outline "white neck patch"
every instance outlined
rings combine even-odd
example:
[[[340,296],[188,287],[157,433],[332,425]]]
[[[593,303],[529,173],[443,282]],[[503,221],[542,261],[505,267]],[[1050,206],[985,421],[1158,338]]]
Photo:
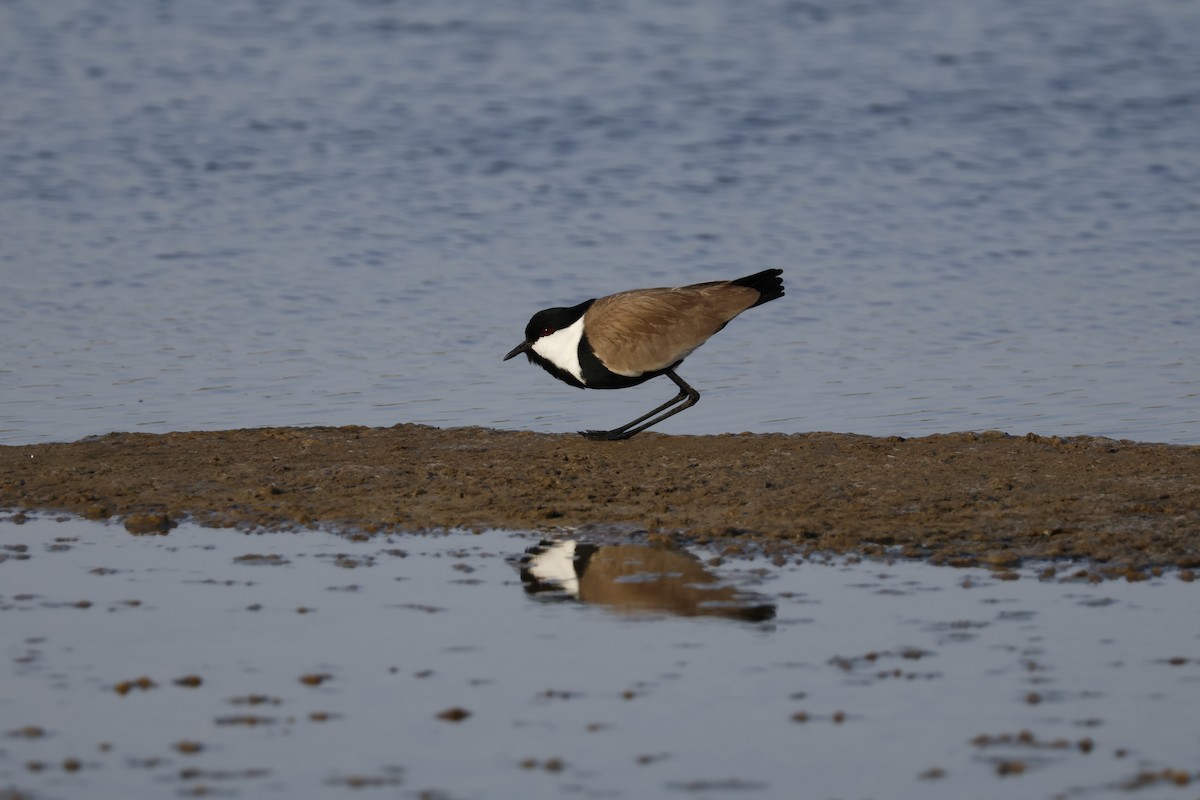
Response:
[[[537,340],[532,347],[533,351],[559,368],[569,373],[581,383],[585,383],[582,376],[582,371],[578,356],[578,347],[583,334],[583,316],[569,326]]]
[[[579,589],[578,577],[575,570],[574,561],[576,542],[571,540],[554,544],[533,558],[529,565],[530,573],[542,581],[556,584],[573,597],[578,597]]]

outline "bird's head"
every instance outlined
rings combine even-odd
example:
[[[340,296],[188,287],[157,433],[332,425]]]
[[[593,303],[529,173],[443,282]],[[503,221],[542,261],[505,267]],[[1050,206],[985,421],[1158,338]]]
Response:
[[[524,341],[507,353],[502,360],[506,361],[522,353],[526,353],[533,360],[529,352],[538,341],[568,327],[580,318],[582,312],[578,306],[571,308],[551,308],[540,311],[533,315],[526,327]]]

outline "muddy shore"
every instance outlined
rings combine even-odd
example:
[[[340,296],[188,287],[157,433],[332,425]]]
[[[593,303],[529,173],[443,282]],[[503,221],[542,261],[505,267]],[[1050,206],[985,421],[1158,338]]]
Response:
[[[1055,559],[1063,571],[1135,578],[1172,566],[1189,580],[1200,561],[1200,448],[1081,437],[1011,436],[995,432],[949,434],[907,439],[825,433],[686,436],[644,434],[626,442],[596,443],[577,436],[402,424],[389,428],[275,428],[159,434],[115,433],[71,443],[0,447],[0,505],[19,521],[21,511],[68,512],[95,519],[121,519],[131,533],[158,533],[185,517],[205,525],[278,528],[331,527],[372,534],[456,527],[560,530],[590,526],[622,528],[720,545],[732,553],[751,547],[784,556],[824,553],[895,554],[944,564],[1009,569],[1029,560]]]

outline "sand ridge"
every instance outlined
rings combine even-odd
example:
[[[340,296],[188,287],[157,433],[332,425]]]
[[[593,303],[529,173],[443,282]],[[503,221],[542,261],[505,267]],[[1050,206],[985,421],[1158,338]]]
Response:
[[[13,511],[65,511],[96,519],[121,518],[132,533],[164,531],[183,517],[212,526],[287,528],[325,526],[369,533],[454,528],[558,529],[613,525],[694,541],[723,541],[731,552],[751,545],[771,552],[893,554],[955,565],[985,565],[1004,570],[1028,559],[1079,560],[1110,574],[1138,575],[1167,565],[1189,570],[1200,564],[1200,448],[1083,437],[1012,436],[997,432],[946,434],[907,439],[826,433],[671,436],[648,432],[625,442],[594,442],[572,435],[402,424],[387,428],[343,427],[273,428],[171,433],[114,433],[70,443],[0,447],[0,506]]]

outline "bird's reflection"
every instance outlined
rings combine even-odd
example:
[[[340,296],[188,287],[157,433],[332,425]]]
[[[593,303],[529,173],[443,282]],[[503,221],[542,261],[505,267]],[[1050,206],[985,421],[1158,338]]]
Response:
[[[774,618],[775,606],[762,598],[723,583],[694,556],[684,550],[637,544],[600,545],[566,540],[543,542],[527,551],[521,562],[521,579],[527,592],[548,599],[575,599],[627,613],[662,612],[683,616],[713,616],[754,621]]]

